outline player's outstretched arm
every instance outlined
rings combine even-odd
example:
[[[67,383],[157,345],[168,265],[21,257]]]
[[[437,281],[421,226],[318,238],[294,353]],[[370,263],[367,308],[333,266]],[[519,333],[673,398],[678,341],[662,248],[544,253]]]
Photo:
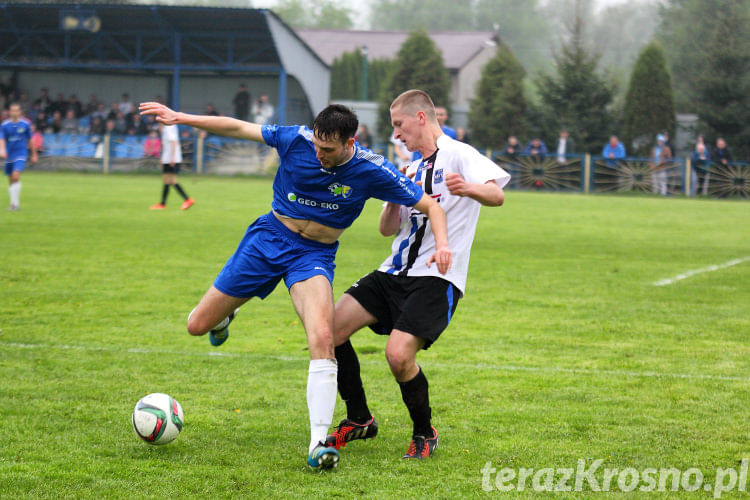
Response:
[[[7,158],[6,145],[6,143],[4,139],[0,138],[0,158],[4,158],[3,159]]]
[[[459,196],[467,196],[477,201],[486,206],[501,206],[504,202],[504,191],[493,179],[483,184],[466,182],[460,174],[456,173],[450,173],[446,175],[446,184],[451,194]]]
[[[437,264],[439,273],[444,274],[450,269],[452,262],[452,252],[448,243],[447,230],[447,222],[445,213],[438,203],[427,194],[423,194],[422,198],[414,207],[421,212],[428,216],[435,239],[436,245],[436,252],[430,257],[426,263],[428,267],[434,262]]]
[[[157,121],[166,125],[187,125],[204,130],[212,134],[251,140],[260,143],[264,142],[261,131],[261,125],[243,121],[228,117],[200,115],[194,115],[175,111],[162,104],[155,102],[140,103],[139,110],[141,115],[154,115]]]

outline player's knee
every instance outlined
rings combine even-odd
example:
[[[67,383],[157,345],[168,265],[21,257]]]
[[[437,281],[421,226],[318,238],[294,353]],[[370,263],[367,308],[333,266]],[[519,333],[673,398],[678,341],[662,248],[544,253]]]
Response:
[[[392,372],[397,378],[402,375],[410,371],[411,367],[415,362],[414,358],[408,354],[396,349],[390,349],[386,348],[386,357]]]
[[[211,326],[206,326],[205,321],[201,322],[201,319],[199,315],[195,314],[195,309],[193,309],[188,317],[187,324],[187,328],[188,332],[192,335],[201,335],[206,333]]]
[[[313,334],[309,336],[309,347],[311,355],[318,356],[333,357],[334,346],[333,333],[330,329],[326,328],[317,331]]]

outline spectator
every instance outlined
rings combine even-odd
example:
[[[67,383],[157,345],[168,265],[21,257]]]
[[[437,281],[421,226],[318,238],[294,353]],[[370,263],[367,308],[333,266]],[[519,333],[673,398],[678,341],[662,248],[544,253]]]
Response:
[[[449,118],[446,107],[441,106],[436,106],[435,108],[436,118],[444,134],[454,139],[457,139],[456,131],[452,128],[446,125],[446,123]]]
[[[51,132],[54,133],[59,133],[63,127],[63,123],[62,114],[58,111],[54,111],[52,117],[50,124]]]
[[[118,111],[114,120],[114,133],[121,134],[126,134],[129,128],[127,119],[122,111]]]
[[[60,132],[68,134],[78,134],[78,121],[76,117],[73,109],[68,109],[64,119],[62,119]]]
[[[35,123],[39,115],[40,111],[40,106],[37,104],[32,104],[31,108],[30,109],[26,114],[26,118],[30,120],[33,123]]]
[[[83,108],[81,102],[77,98],[76,94],[71,94],[71,96],[69,97],[67,110],[73,110],[77,119],[83,116]]]
[[[219,116],[219,112],[218,111],[213,105],[209,103],[205,107],[204,115],[215,116]]]
[[[17,101],[21,108],[22,116],[26,117],[26,118],[30,119],[29,114],[32,108],[32,104],[28,97],[28,96],[25,92],[21,92]]]
[[[107,134],[112,134],[117,133],[116,130],[116,125],[115,120],[111,119],[107,119],[105,123],[105,130]]]
[[[90,134],[100,136],[104,134],[106,129],[104,120],[99,116],[94,116],[91,121],[90,130]]]
[[[355,137],[356,141],[363,147],[367,149],[371,149],[371,136],[368,127],[364,124],[360,124],[357,133]]]
[[[182,153],[183,164],[186,165],[192,166],[195,148],[195,137],[191,128],[186,128],[180,131],[180,145]],[[147,117],[151,117],[153,115],[146,115]]]
[[[39,153],[43,151],[44,138],[42,132],[32,123],[31,128],[32,133],[31,142],[33,149]]]
[[[135,113],[132,117],[132,122],[128,130],[132,130],[135,135],[145,135],[149,133],[149,128],[142,118],[139,113]]]
[[[665,145],[666,137],[662,134],[656,135],[656,143],[651,154],[652,186],[654,193],[664,196],[668,195],[668,177],[667,170],[670,168],[672,155],[670,148]]]
[[[36,129],[44,133],[48,133],[47,129],[49,125],[48,117],[44,111],[40,111],[37,116],[34,122]]]
[[[50,113],[54,116],[55,112],[59,113],[61,117],[64,116],[68,108],[68,104],[64,97],[62,93],[58,93],[56,99],[51,103],[50,108]]]
[[[447,111],[447,109],[443,106],[435,106],[435,110],[436,118],[441,129],[444,134],[455,140],[457,137],[456,131],[452,128],[446,125],[446,123],[449,117]],[[418,151],[414,151],[412,155],[412,160],[416,160],[422,157]]]
[[[120,101],[117,105],[117,109],[122,112],[125,117],[132,114],[134,109],[133,104],[130,100],[129,94],[123,93]]]
[[[718,138],[716,142],[716,149],[713,155],[714,162],[719,164],[723,166],[728,166],[733,160],[731,151],[723,138]]]
[[[262,125],[267,124],[274,114],[274,106],[269,103],[268,96],[264,94],[260,96],[256,103],[253,106],[252,112],[254,117],[253,119],[255,123]]]
[[[567,129],[564,128],[559,131],[559,137],[556,151],[558,164],[562,164],[566,163],[567,159],[567,155],[574,153],[574,148],[572,139],[569,137],[569,133]]]
[[[517,161],[517,155],[522,152],[522,148],[516,136],[509,136],[509,137],[505,146],[503,149],[502,155],[506,157],[513,162]]]
[[[52,102],[48,94],[48,89],[45,87],[40,90],[40,96],[34,100],[33,104],[38,104],[40,111],[48,115],[51,111],[50,107],[51,109]]]
[[[117,116],[120,111],[119,110],[119,103],[117,102],[113,102],[111,107],[106,117],[107,120],[116,120]]]
[[[668,147],[672,153],[673,155],[675,151],[675,150],[670,138],[669,132],[667,130],[663,131],[661,135],[663,135],[665,139],[664,141],[664,145]]]
[[[247,89],[245,84],[240,84],[238,92],[235,95],[232,101],[234,108],[235,117],[240,120],[247,121],[249,116],[249,112],[251,96]]]
[[[104,122],[108,119],[109,112],[106,107],[106,106],[103,102],[99,102],[95,111],[90,115],[92,119],[98,117]]]
[[[456,139],[467,144],[470,144],[470,139],[469,135],[464,127],[458,127],[456,130]]]
[[[701,139],[696,145],[695,149],[691,156],[692,170],[691,180],[692,184],[691,195],[696,195],[700,190],[703,195],[707,195],[708,186],[710,175],[709,171],[711,158],[708,149]]]
[[[617,163],[615,160],[623,159],[626,155],[626,151],[624,145],[621,143],[616,135],[611,135],[607,144],[603,148],[602,153],[602,157],[604,157],[608,166],[613,168],[617,168]]]
[[[158,158],[161,156],[162,144],[160,139],[159,134],[155,129],[148,133],[148,137],[144,143],[144,156],[147,158]]]
[[[100,109],[100,104],[102,104],[98,99],[96,94],[91,94],[89,100],[86,104],[83,111],[85,116],[91,116],[95,113]]]
[[[545,143],[539,138],[537,137],[531,140],[524,149],[523,154],[529,155],[536,161],[540,161],[544,160],[548,152]]]

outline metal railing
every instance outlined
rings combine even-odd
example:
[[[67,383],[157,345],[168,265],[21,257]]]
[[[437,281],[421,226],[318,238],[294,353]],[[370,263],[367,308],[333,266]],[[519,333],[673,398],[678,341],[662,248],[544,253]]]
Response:
[[[674,158],[657,167],[647,158],[631,157],[612,159],[594,155],[569,154],[562,157],[554,153],[545,156],[523,155],[506,156],[489,149],[482,152],[511,173],[510,189],[549,191],[565,191],[589,193],[635,192],[668,195],[727,197],[750,199],[750,166],[743,162],[699,164],[693,165],[690,158]],[[92,135],[46,134],[38,168],[111,172],[160,171],[159,158],[144,156],[145,136],[121,135],[114,134]],[[200,133],[181,138],[184,167],[198,174],[237,175],[273,175],[278,165],[278,156],[273,148],[252,142]],[[393,146],[374,148],[394,160]]]

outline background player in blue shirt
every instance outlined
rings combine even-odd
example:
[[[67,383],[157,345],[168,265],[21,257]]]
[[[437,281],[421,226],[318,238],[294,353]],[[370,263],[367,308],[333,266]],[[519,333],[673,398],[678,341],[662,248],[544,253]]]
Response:
[[[0,129],[0,158],[5,159],[5,173],[9,178],[9,183],[10,211],[18,210],[20,203],[20,193],[21,189],[20,174],[24,169],[29,158],[29,151],[31,151],[31,162],[35,163],[37,159],[37,153],[31,141],[31,124],[27,119],[22,117],[21,106],[14,102],[9,108],[10,118],[2,122]]]
[[[382,157],[358,145],[354,139],[358,124],[357,116],[344,106],[331,104],[316,117],[311,130],[303,126],[260,125],[225,117],[191,115],[173,111],[160,103],[141,103],[141,114],[156,115],[157,121],[166,125],[183,124],[203,129],[210,133],[260,142],[276,148],[281,160],[273,184],[272,210],[255,221],[248,229],[238,248],[188,318],[188,332],[195,336],[209,332],[212,345],[221,345],[228,335],[227,328],[238,308],[252,297],[266,298],[283,277],[295,308],[305,328],[311,358],[308,377],[307,394],[311,431],[308,465],[315,468],[331,468],[338,462],[338,451],[323,444],[333,416],[337,386],[337,366],[334,353],[333,334],[334,306],[332,288],[335,255],[339,236],[359,215],[366,200],[372,197],[414,207],[428,216],[437,240],[436,250],[430,259],[442,273],[448,272],[452,261],[452,253],[448,245],[445,214],[435,201]]]

